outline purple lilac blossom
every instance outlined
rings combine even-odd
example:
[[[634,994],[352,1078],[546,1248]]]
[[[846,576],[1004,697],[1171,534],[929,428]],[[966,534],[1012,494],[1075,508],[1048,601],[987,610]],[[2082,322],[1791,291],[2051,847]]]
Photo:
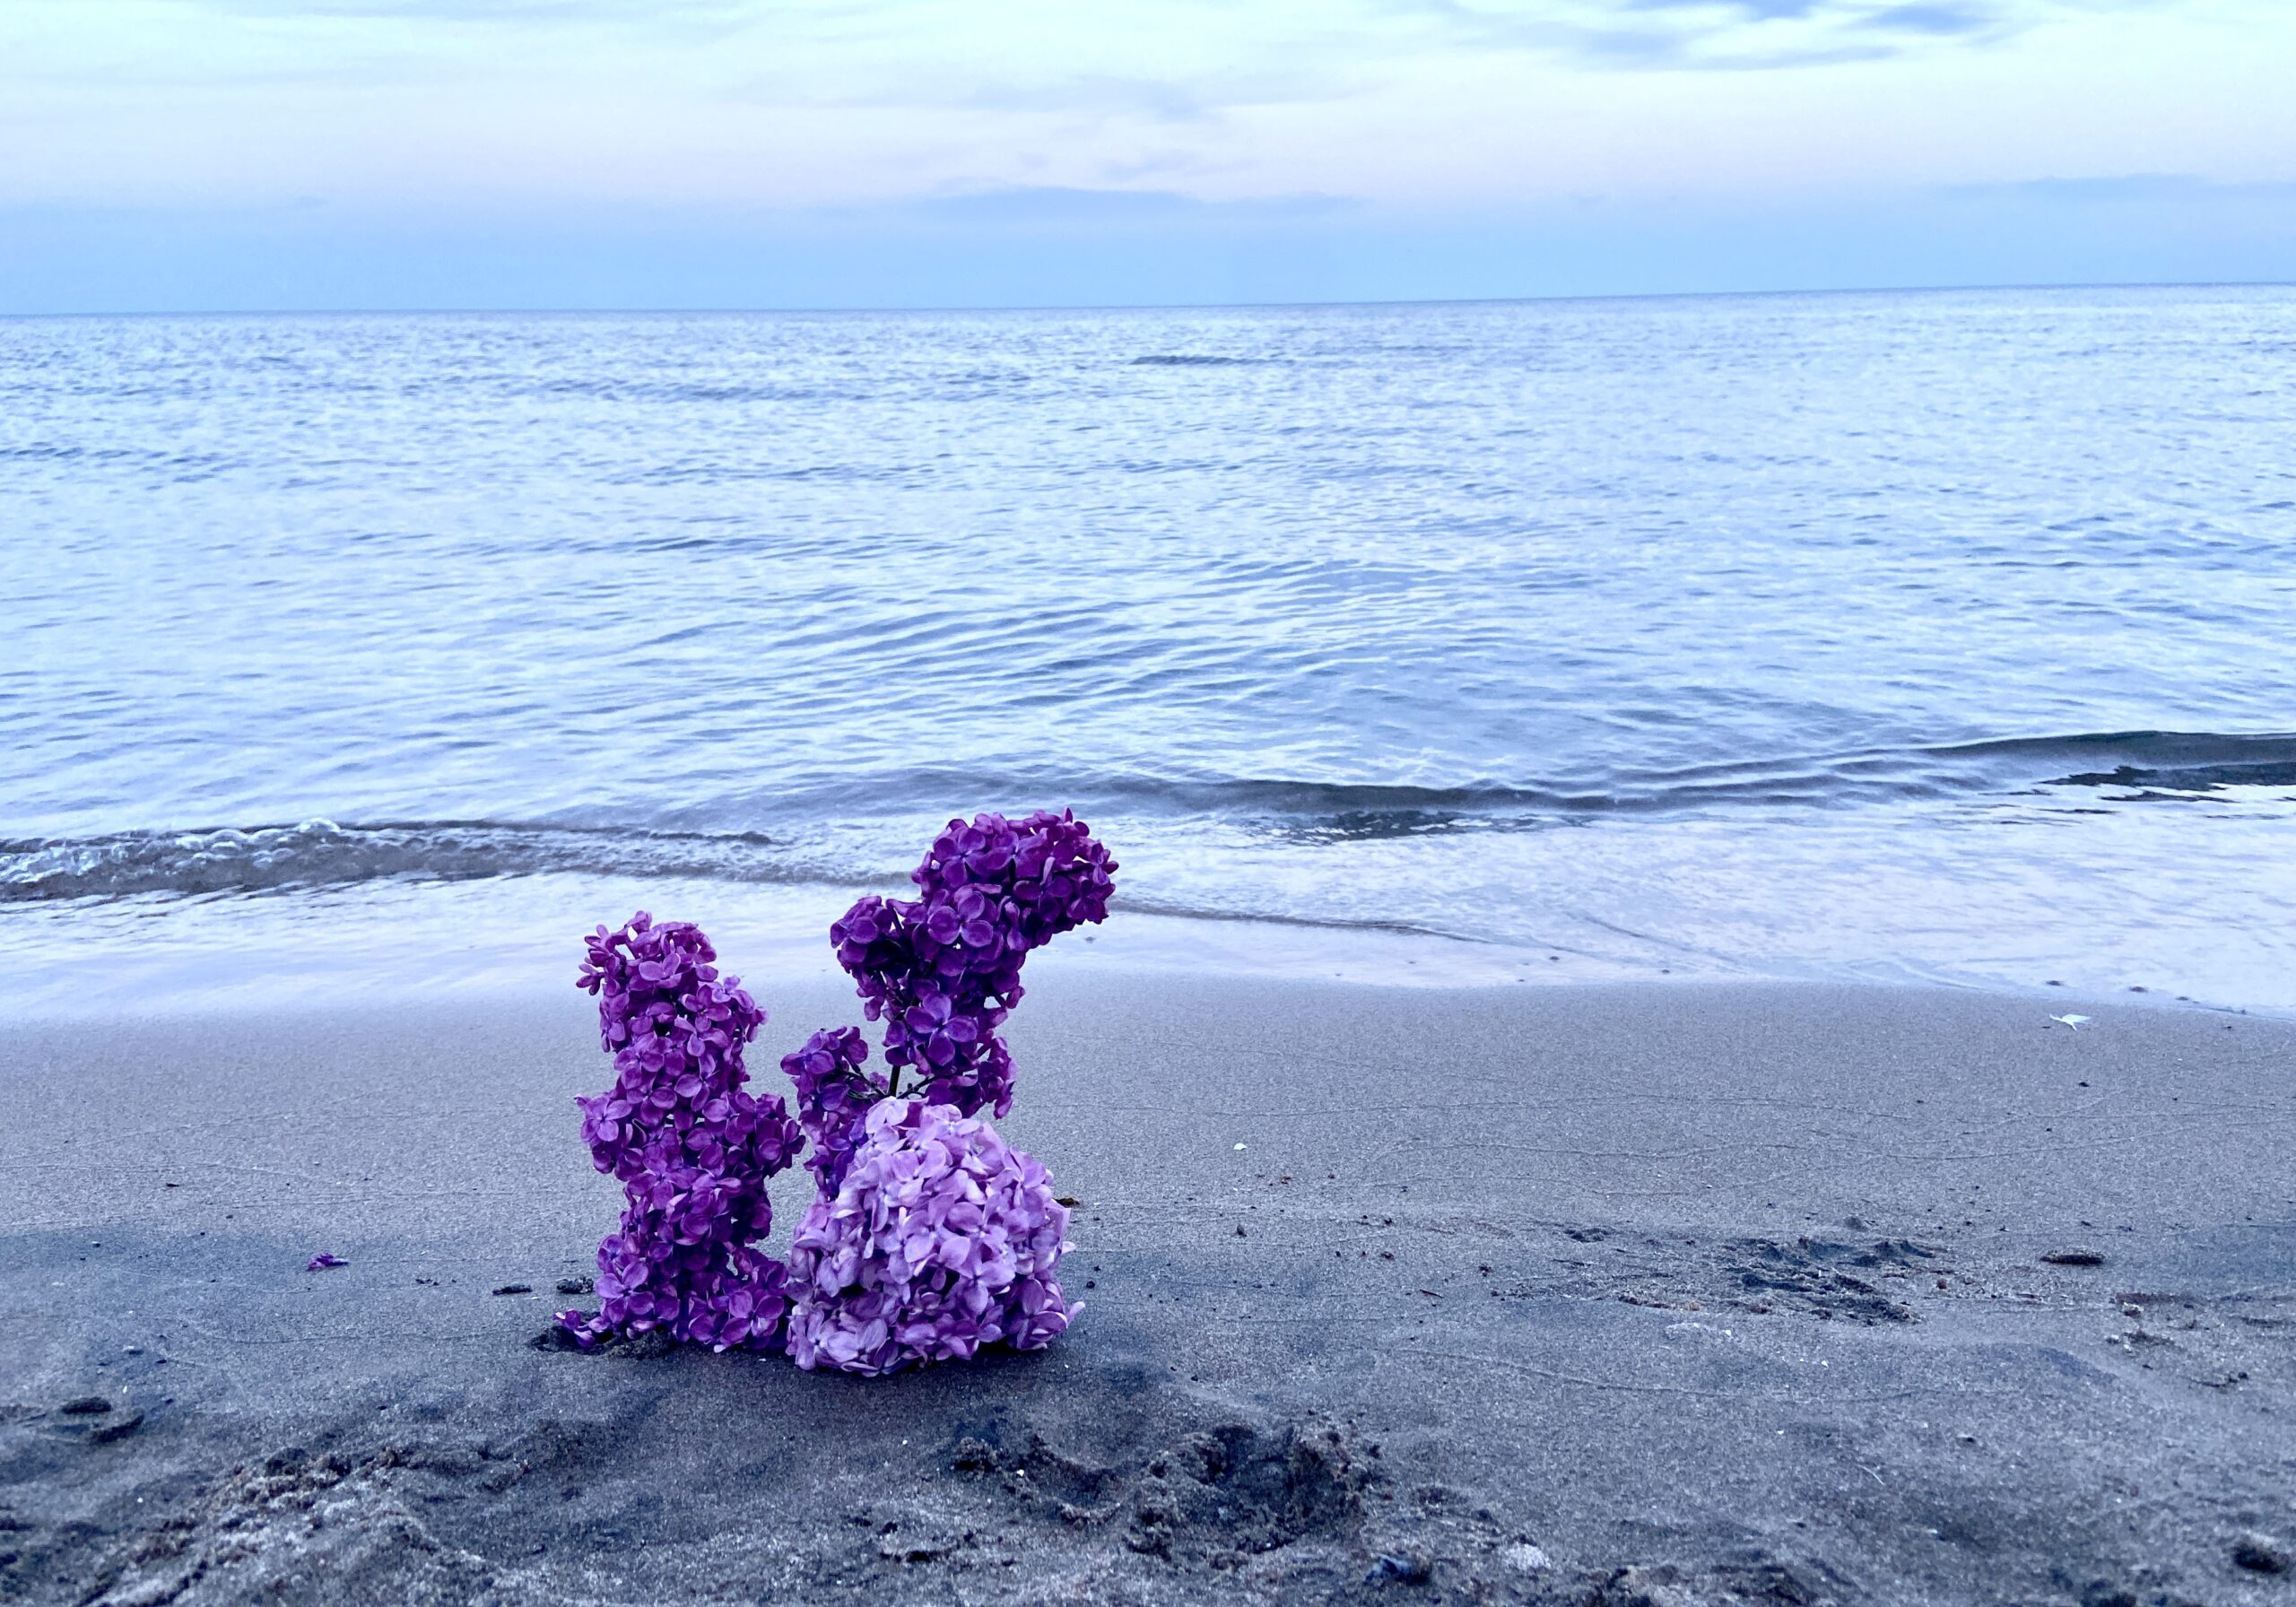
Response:
[[[1022,996],[1020,971],[1029,951],[1081,924],[1104,919],[1117,865],[1084,824],[1066,812],[1038,812],[1015,823],[994,812],[949,823],[912,876],[923,896],[911,901],[864,897],[831,930],[839,963],[856,978],[867,1019],[885,1022],[886,1095],[900,1091],[902,1072],[909,1070],[913,1091],[969,1116],[988,1106],[1000,1119],[1011,1109],[1012,1060],[997,1029]]]
[[[1054,1198],[1047,1171],[1034,1158],[1009,1147],[989,1124],[923,1099],[887,1098],[871,1105],[834,1192],[824,1186],[795,1235],[790,1266],[789,1352],[799,1367],[879,1376],[915,1363],[970,1358],[981,1347],[1001,1341],[1017,1350],[1041,1350],[1063,1331],[1082,1304],[1068,1305],[1056,1275],[1069,1214]]]
[[[871,1105],[887,1096],[885,1087],[861,1069],[870,1050],[859,1029],[849,1028],[818,1030],[796,1051],[782,1059],[781,1065],[796,1085],[798,1118],[813,1151],[804,1163],[815,1175],[820,1194],[832,1197],[841,1184],[851,1151],[862,1137],[862,1123]]]
[[[714,949],[698,928],[685,923],[656,923],[642,910],[622,931],[590,935],[578,985],[598,996],[602,1047],[614,1055],[615,1082],[605,1093],[578,1100],[596,1168],[624,1183],[626,1201],[619,1231],[601,1241],[597,1255],[599,1313],[561,1312],[560,1321],[582,1343],[660,1328],[675,1339],[725,1349],[775,1347],[787,1307],[784,1265],[753,1247],[772,1225],[766,1180],[793,1160],[803,1140],[780,1096],[749,1094],[743,1052],[766,1018],[735,977],[718,974]]]
[[[792,1249],[789,1350],[800,1365],[879,1375],[917,1362],[962,1358],[999,1339],[1021,1350],[1047,1346],[1074,1315],[1054,1277],[1067,1221],[1039,1162],[1009,1148],[977,1113],[1010,1111],[1013,1062],[997,1029],[1023,995],[1019,975],[1028,952],[1077,925],[1104,919],[1117,864],[1073,813],[1040,812],[1015,823],[994,813],[949,823],[912,877],[923,895],[913,902],[863,898],[831,930],[840,963],[856,978],[868,1020],[884,1021],[887,1071],[882,1081],[864,1070],[869,1047],[856,1028],[819,1032],[782,1063],[795,1082],[818,1191]]]

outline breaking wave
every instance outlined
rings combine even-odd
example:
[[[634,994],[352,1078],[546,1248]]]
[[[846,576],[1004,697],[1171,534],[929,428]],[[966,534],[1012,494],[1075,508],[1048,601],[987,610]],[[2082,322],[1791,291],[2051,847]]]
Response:
[[[865,886],[900,876],[920,821],[964,798],[1010,809],[1058,797],[1107,824],[1156,821],[1161,830],[1220,830],[1267,841],[1333,842],[1465,831],[1536,830],[1604,814],[1718,815],[1737,811],[2012,797],[2071,792],[2088,803],[2131,804],[2218,795],[2230,786],[2296,786],[2296,735],[2126,732],[1981,743],[1618,774],[1585,786],[1475,783],[1445,786],[1241,778],[1003,777],[925,770],[885,778],[871,788],[880,812],[842,824],[835,836],[474,821],[280,824],[0,841],[0,903],[137,896],[250,893],[392,880],[449,881],[566,873],[646,878]],[[790,797],[777,806],[793,820],[843,814],[832,800]]]

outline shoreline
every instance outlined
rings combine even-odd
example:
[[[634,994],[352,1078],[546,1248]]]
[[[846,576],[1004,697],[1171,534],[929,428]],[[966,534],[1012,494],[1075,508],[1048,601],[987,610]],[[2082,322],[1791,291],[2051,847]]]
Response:
[[[0,1584],[29,1600],[384,1602],[424,1590],[436,1601],[1708,1602],[2266,1602],[2290,1587],[2234,1556],[2296,1541],[2296,1023],[2101,1003],[2077,1032],[2049,1024],[2051,998],[1905,986],[1673,982],[1439,990],[1035,967],[1010,1031],[1020,1073],[1008,1134],[1080,1199],[1064,1274],[1088,1308],[1052,1350],[872,1381],[799,1373],[784,1359],[682,1351],[639,1361],[528,1349],[613,1221],[617,1192],[587,1167],[570,1098],[605,1084],[587,999],[471,989],[441,999],[19,1025],[2,1060],[20,1117],[0,1138],[5,1269],[19,1297],[0,1320]],[[857,1014],[841,977],[759,986],[773,1019],[750,1055],[755,1088],[807,1030]],[[802,1169],[776,1180],[778,1250],[811,1186]]]
[[[770,1011],[776,995],[842,985],[825,933],[861,890],[905,896],[903,882],[869,890],[841,883],[761,884],[543,875],[456,882],[377,882],[343,888],[0,904],[0,930],[11,937],[10,1020],[28,1023],[158,1016],[178,1020],[289,1010],[413,1008],[434,1002],[509,996],[544,1009],[570,988],[583,932],[642,909],[700,925],[718,944],[723,967],[745,979]],[[1971,953],[1947,967],[1906,953],[1886,960],[1846,953],[1825,962],[1774,955],[1761,964],[1691,945],[1635,958],[1556,942],[1528,944],[1405,925],[1389,927],[1249,914],[1166,913],[1119,907],[1110,922],[1032,957],[1029,977],[1098,986],[1126,977],[1159,988],[1205,977],[1280,986],[1313,983],[1445,991],[1587,986],[1874,986],[2022,996],[2075,1010],[2136,1004],[2295,1021],[2296,999],[2283,982],[2257,984],[2253,965],[2196,969],[2206,981],[2163,981],[2160,970],[2111,959],[2109,943],[2084,955],[2014,964]]]

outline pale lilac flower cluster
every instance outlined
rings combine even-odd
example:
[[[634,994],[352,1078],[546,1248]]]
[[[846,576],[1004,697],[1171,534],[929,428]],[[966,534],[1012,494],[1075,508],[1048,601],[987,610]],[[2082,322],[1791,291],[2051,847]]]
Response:
[[[599,1314],[562,1313],[561,1323],[585,1344],[660,1328],[675,1339],[723,1349],[775,1346],[787,1307],[783,1265],[753,1247],[771,1229],[766,1179],[793,1160],[803,1141],[780,1097],[748,1094],[743,1052],[766,1018],[735,977],[719,976],[708,938],[691,924],[654,922],[642,911],[618,933],[601,927],[589,939],[578,985],[599,997],[602,1046],[614,1055],[616,1083],[603,1095],[578,1100],[596,1167],[624,1183],[626,1204],[619,1232],[602,1240],[597,1255]]]
[[[1065,1245],[1067,1211],[1055,1200],[1046,1170],[1034,1158],[1011,1149],[993,1128],[947,1106],[888,1097],[871,1106],[838,1188],[823,1187],[795,1235],[791,1261],[790,1354],[802,1368],[827,1367],[875,1377],[914,1363],[965,1359],[999,1340],[1020,1351],[1043,1349],[1065,1328],[1074,1314],[1054,1273]]]
[[[912,877],[923,896],[909,901],[865,897],[831,927],[839,963],[856,978],[868,1020],[883,1020],[889,1094],[898,1091],[902,1070],[914,1069],[913,1086],[930,1103],[952,1105],[966,1116],[989,1106],[1000,1118],[1010,1111],[1012,1062],[997,1029],[1023,995],[1019,977],[1027,952],[1080,924],[1104,919],[1117,865],[1072,812],[1039,812],[1016,823],[992,812],[948,825]]]

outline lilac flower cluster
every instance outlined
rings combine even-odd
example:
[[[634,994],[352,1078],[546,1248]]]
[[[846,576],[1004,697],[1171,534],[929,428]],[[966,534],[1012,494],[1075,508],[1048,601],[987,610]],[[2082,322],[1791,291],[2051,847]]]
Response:
[[[625,1184],[622,1229],[599,1246],[599,1314],[561,1313],[561,1321],[580,1343],[654,1329],[721,1350],[784,1342],[799,1364],[877,1375],[918,1362],[969,1357],[990,1342],[1039,1350],[1066,1328],[1073,1313],[1056,1275],[1068,1220],[1040,1163],[1009,1146],[977,1113],[1010,1110],[1012,1060],[997,1029],[1023,995],[1019,975],[1028,952],[1077,925],[1104,919],[1117,864],[1074,814],[1041,812],[1016,823],[994,813],[949,824],[914,875],[919,899],[862,899],[831,930],[840,961],[856,978],[868,1019],[885,1022],[886,1076],[867,1073],[868,1043],[855,1027],[819,1031],[781,1064],[796,1086],[798,1123],[778,1098],[748,1095],[742,1055],[765,1017],[733,977],[719,977],[712,948],[696,927],[638,916],[622,932],[592,935],[579,985],[599,996],[603,1045],[615,1055],[616,1086],[580,1103],[596,1165]],[[788,1269],[753,1247],[771,1227],[765,1183],[810,1142],[817,1197],[798,1229]]]
[[[1010,1148],[994,1128],[948,1106],[889,1097],[871,1105],[835,1191],[826,1180],[795,1235],[790,1268],[794,1306],[787,1342],[796,1365],[879,1376],[914,1363],[964,1359],[1000,1340],[1019,1350],[1041,1350],[1065,1329],[1074,1313],[1054,1273],[1065,1245],[1067,1211],[1054,1199],[1046,1169],[1033,1158]]]
[[[1000,1339],[1020,1349],[1040,1349],[1065,1328],[1074,1312],[1055,1276],[1067,1221],[1039,1162],[1011,1148],[976,1115],[987,1106],[1001,1118],[1011,1108],[1012,1059],[997,1029],[1023,995],[1020,972],[1028,953],[1065,930],[1104,918],[1117,864],[1073,813],[1040,812],[1016,823],[993,813],[949,823],[912,877],[923,895],[913,902],[863,898],[831,930],[840,962],[856,978],[868,1019],[884,1021],[887,1074],[882,1082],[864,1071],[868,1047],[856,1029],[820,1032],[782,1064],[796,1082],[819,1194],[797,1232],[792,1260],[790,1351],[799,1364],[877,1375],[916,1362],[965,1357]]]
[[[798,1050],[782,1059],[781,1066],[796,1085],[798,1118],[813,1151],[804,1163],[816,1176],[818,1191],[825,1197],[833,1196],[840,1187],[853,1148],[860,1141],[862,1123],[873,1103],[887,1096],[884,1088],[861,1070],[870,1051],[860,1029],[849,1027],[817,1031]]]
[[[753,1247],[772,1223],[765,1180],[793,1160],[803,1140],[779,1096],[755,1097],[745,1090],[744,1049],[766,1018],[736,978],[718,973],[715,951],[697,927],[683,923],[656,924],[642,911],[618,933],[601,927],[589,939],[578,986],[598,996],[602,1046],[614,1056],[616,1083],[604,1094],[578,1100],[595,1165],[624,1183],[626,1202],[619,1232],[602,1240],[597,1255],[600,1313],[565,1312],[560,1321],[582,1343],[660,1328],[676,1339],[726,1349],[775,1345],[787,1308],[785,1267]]]
[[[1010,1112],[1012,1062],[997,1029],[1022,995],[1020,971],[1029,951],[1080,924],[1104,919],[1117,865],[1072,812],[1039,812],[1016,823],[992,812],[948,825],[912,877],[923,896],[908,901],[864,897],[831,930],[839,963],[856,978],[868,1020],[883,1020],[889,1094],[899,1092],[901,1072],[913,1069],[918,1090],[929,1103],[952,1105],[966,1116],[991,1106],[999,1118]]]

